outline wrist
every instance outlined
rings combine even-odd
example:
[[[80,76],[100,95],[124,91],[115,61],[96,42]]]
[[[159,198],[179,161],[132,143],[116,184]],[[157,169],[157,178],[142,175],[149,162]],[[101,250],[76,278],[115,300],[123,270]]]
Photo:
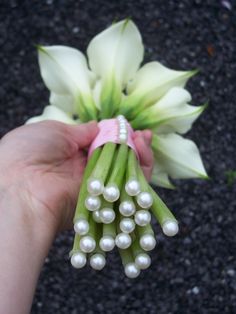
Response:
[[[23,182],[21,187],[17,186],[19,184],[6,186],[1,185],[0,190],[0,203],[1,219],[6,227],[12,235],[15,234],[17,238],[17,233],[15,229],[20,228],[26,232],[31,240],[35,242],[42,253],[47,254],[49,249],[50,245],[45,245],[52,242],[56,234],[57,230],[56,220],[52,217],[48,215],[48,211],[44,209],[42,205],[36,203],[38,202],[26,191]]]

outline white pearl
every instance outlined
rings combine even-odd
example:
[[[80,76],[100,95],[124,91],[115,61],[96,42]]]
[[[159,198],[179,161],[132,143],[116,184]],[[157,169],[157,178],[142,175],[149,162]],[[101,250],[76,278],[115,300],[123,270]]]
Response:
[[[104,224],[108,224],[114,221],[116,215],[115,214],[114,210],[110,208],[103,208],[100,212],[100,216],[101,220]]]
[[[122,115],[118,115],[117,118],[119,120],[125,120],[125,117]]]
[[[148,251],[149,251],[153,250],[156,245],[156,241],[153,235],[149,234],[147,234],[143,235],[140,239],[140,246],[141,246],[143,250]]]
[[[74,230],[77,234],[81,235],[85,235],[89,230],[89,224],[87,220],[83,219],[79,219],[75,222],[74,226]]]
[[[130,235],[126,233],[119,233],[116,237],[115,242],[117,247],[123,249],[124,249],[128,248],[131,244],[132,241]]]
[[[94,196],[97,196],[103,193],[104,186],[101,180],[97,179],[90,179],[89,181],[88,179],[87,185],[87,189],[90,194]]]
[[[101,201],[99,197],[97,196],[90,196],[92,195],[88,196],[85,200],[85,207],[90,211],[94,211],[99,209],[101,205]]]
[[[135,263],[138,267],[138,268],[143,270],[148,268],[151,264],[151,259],[149,255],[145,253],[141,253],[137,255],[135,259]]]
[[[147,210],[140,210],[135,213],[135,221],[137,225],[142,226],[146,226],[149,222],[150,224],[151,219],[151,215],[149,211]]]
[[[101,219],[99,210],[95,210],[94,212],[93,210],[92,216],[94,221],[98,223],[101,223],[102,222]]]
[[[137,202],[140,207],[145,208],[149,208],[151,207],[153,203],[153,199],[151,194],[148,192],[141,192],[137,197]]]
[[[125,186],[125,189],[128,195],[133,196],[135,196],[139,194],[140,192],[140,184],[136,179],[132,179],[128,181]]]
[[[127,135],[128,132],[126,128],[121,128],[119,131],[119,135],[123,134]]]
[[[179,229],[178,224],[176,221],[170,220],[168,220],[164,222],[162,226],[163,233],[167,236],[174,236],[178,233]]]
[[[124,269],[125,273],[128,278],[134,278],[138,277],[140,273],[140,269],[134,264],[136,263],[128,263],[125,267]]]
[[[119,199],[120,194],[119,190],[116,185],[110,184],[110,185],[105,187],[103,193],[104,198],[109,202],[114,202]]]
[[[113,237],[108,235],[107,236],[103,236],[100,240],[99,245],[102,250],[106,252],[113,250],[113,249],[115,246],[115,241]]]
[[[127,126],[126,120],[122,119],[124,120],[120,120],[119,123],[119,127],[122,128],[126,128]]]
[[[129,218],[125,218],[121,219],[121,220],[119,225],[122,232],[127,233],[132,233],[130,232],[134,231],[135,227],[135,223],[133,219]]]
[[[119,142],[122,143],[126,143],[127,139],[127,135],[125,134],[119,134]]]
[[[104,267],[106,263],[105,257],[101,254],[97,253],[93,255],[90,258],[90,265],[93,269],[98,270],[102,270]]]
[[[80,247],[81,251],[85,253],[89,253],[93,251],[95,249],[96,245],[96,243],[94,239],[90,236],[85,236],[81,238],[80,243]]]
[[[130,201],[124,201],[120,204],[119,209],[119,210],[122,215],[127,217],[132,215],[134,214],[136,209],[135,208],[134,203]]]
[[[74,253],[71,258],[71,263],[73,267],[79,269],[85,266],[86,262],[86,256],[85,254],[81,252],[76,252],[78,253]]]

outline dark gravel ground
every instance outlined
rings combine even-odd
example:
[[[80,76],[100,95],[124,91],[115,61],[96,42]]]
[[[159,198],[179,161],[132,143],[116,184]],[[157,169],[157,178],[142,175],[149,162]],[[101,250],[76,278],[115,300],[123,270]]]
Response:
[[[0,1],[0,71],[1,75],[0,94],[1,103],[0,112],[0,135],[21,124],[29,117],[39,113],[47,103],[48,93],[40,78],[34,44],[64,44],[80,48],[84,51],[90,39],[114,20],[130,16],[134,19],[142,33],[146,47],[146,60],[159,60],[170,67],[177,69],[186,69],[199,68],[201,73],[191,81],[188,86],[193,95],[194,104],[200,104],[210,99],[210,106],[189,135],[199,146],[207,169],[212,180],[208,182],[195,180],[177,182],[178,191],[159,191],[161,195],[176,214],[180,222],[181,233],[173,239],[165,238],[157,227],[159,246],[152,255],[153,263],[150,269],[145,272],[136,280],[130,280],[125,277],[117,254],[110,254],[108,266],[99,274],[89,269],[78,271],[73,269],[68,261],[68,253],[72,244],[72,233],[65,233],[57,238],[43,269],[36,293],[31,313],[84,313],[89,314],[96,313],[185,314],[236,313],[236,265],[235,261],[236,243],[235,229],[236,217],[236,201],[233,196],[236,191],[236,184],[228,186],[225,172],[236,169],[235,158],[236,113],[235,108],[236,54],[235,50],[236,26],[236,3],[232,1],[209,1],[203,0],[167,1],[130,1],[65,1],[39,1]]]

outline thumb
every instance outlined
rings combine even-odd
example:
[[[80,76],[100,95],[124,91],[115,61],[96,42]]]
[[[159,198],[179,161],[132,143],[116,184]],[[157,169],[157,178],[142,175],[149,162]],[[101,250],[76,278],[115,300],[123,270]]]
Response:
[[[99,132],[99,128],[98,125],[96,121],[92,121],[90,122],[75,126],[69,126],[69,131],[75,142],[78,144],[79,148],[84,148],[90,145],[98,133]]]

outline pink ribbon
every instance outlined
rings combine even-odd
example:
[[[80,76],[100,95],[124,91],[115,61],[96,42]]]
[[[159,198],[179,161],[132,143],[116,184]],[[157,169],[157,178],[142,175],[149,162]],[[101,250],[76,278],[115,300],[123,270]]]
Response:
[[[116,119],[106,119],[108,120],[103,120],[98,123],[98,125],[100,130],[98,134],[92,143],[89,149],[88,155],[89,157],[96,148],[101,146],[108,142],[111,142],[119,144],[124,143],[120,141],[119,136],[119,121]],[[129,147],[133,149],[137,156],[138,158],[138,154],[133,140],[133,134],[134,132],[132,128],[128,122],[126,120],[128,134],[127,132],[127,139],[126,143]]]

